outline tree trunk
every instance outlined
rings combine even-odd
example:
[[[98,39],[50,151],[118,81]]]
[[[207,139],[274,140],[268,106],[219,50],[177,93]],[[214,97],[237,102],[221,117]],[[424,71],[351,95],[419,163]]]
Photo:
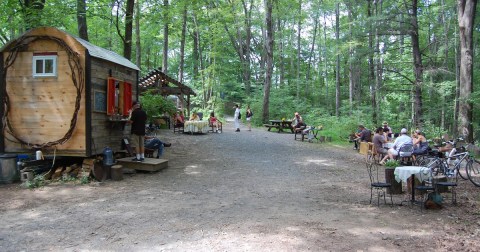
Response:
[[[352,45],[349,45],[349,110],[350,116],[353,112],[353,105],[354,87],[353,66],[354,54],[354,50]],[[351,40],[353,40],[352,22],[353,22],[352,14],[350,8],[347,8],[348,13],[349,27],[349,35]]]
[[[283,38],[284,34],[282,28],[283,30],[283,26],[281,24],[281,20],[279,16],[277,19],[277,26],[278,36],[277,36],[279,40],[278,45],[279,57],[278,61],[279,69],[279,79],[278,86],[282,87],[284,83],[285,73],[284,53],[284,43]]]
[[[372,122],[377,121],[376,106],[377,108],[376,101],[375,78],[374,53],[374,46],[373,48],[374,36],[373,26],[371,23],[369,26],[368,43],[369,47],[368,60],[369,71],[368,72],[368,79],[370,90],[370,98],[372,110]],[[372,16],[372,7],[371,0],[368,0],[368,6],[367,13],[369,20]]]
[[[193,76],[195,80],[198,80],[199,74],[199,67],[200,55],[199,51],[200,35],[197,22],[195,10],[193,13],[194,32],[193,33],[193,53],[192,51],[193,57]]]
[[[89,40],[88,37],[87,21],[86,14],[86,0],[77,0],[77,25],[79,37],[87,41]]]
[[[464,136],[468,142],[473,142],[473,128],[472,124],[473,120],[473,115],[472,111],[473,107],[470,98],[473,91],[473,34],[474,22],[477,0],[457,0],[458,18],[459,27],[460,45],[460,96],[461,98],[459,102],[459,128],[453,130],[458,130],[459,134]]]
[[[299,99],[300,97],[300,68],[301,54],[300,56],[301,50],[301,23],[302,17],[301,19],[302,7],[302,0],[300,0],[299,3],[298,15],[297,32],[297,55],[296,74],[296,78],[295,83],[296,81],[296,98]]]
[[[252,37],[251,28],[251,23],[252,17],[251,17],[253,5],[253,0],[249,0],[249,5],[247,6],[245,1],[243,0],[242,1],[242,3],[244,11],[245,18],[244,22],[246,35],[245,41],[244,58],[244,64],[243,62],[244,68],[243,75],[245,86],[245,91],[247,96],[249,96],[251,92],[251,41]]]
[[[169,4],[168,0],[164,0],[164,10],[163,8],[164,26],[163,31],[164,39],[163,52],[162,71],[166,74],[167,74],[168,62],[168,35],[169,31],[168,26],[170,21],[169,18]]]
[[[262,121],[267,122],[269,118],[269,103],[270,89],[272,80],[273,68],[273,41],[274,37],[273,32],[272,13],[273,5],[273,0],[264,0],[264,5],[266,10],[265,15],[266,33],[265,44],[266,64],[266,68],[264,84],[264,91],[263,108]]]
[[[336,100],[335,113],[336,117],[340,117],[340,105],[341,107],[340,100],[340,64],[339,45],[340,41],[339,36],[339,3],[337,3],[336,6],[336,10],[335,17],[336,15],[335,34],[337,43],[336,44],[336,55],[337,53],[336,60]]]
[[[419,41],[419,35],[417,15],[417,0],[412,0],[412,8],[410,12],[411,18],[410,17],[411,23],[410,22],[411,28],[410,34],[412,42],[412,49],[414,68],[415,79],[415,83],[413,88],[414,93],[413,106],[413,119],[412,123],[415,128],[421,128],[423,120],[422,111],[422,92],[423,72],[423,68],[421,55]]]
[[[45,2],[45,0],[24,0],[22,8],[23,14],[24,12],[25,30],[29,30],[36,27],[40,25],[42,19],[41,14],[44,8]]]
[[[323,56],[324,62],[323,66],[324,68],[323,73],[325,88],[325,100],[324,102],[327,109],[328,111],[330,108],[329,104],[330,104],[328,97],[329,99],[328,91],[328,70],[327,51],[327,28],[326,19],[326,15],[324,12],[323,21],[324,19],[323,32],[324,37]]]
[[[182,21],[182,27],[180,45],[180,59],[179,66],[178,81],[182,83],[183,81],[183,76],[185,56],[185,44],[186,36],[187,16],[187,1],[183,4],[185,5],[183,10]]]
[[[312,58],[314,58],[313,60],[315,60],[315,58],[313,57],[315,54],[315,49],[317,33],[318,25],[318,11],[314,19],[314,25],[312,42],[310,52],[308,56],[308,61],[306,77],[306,81],[305,94],[306,92],[308,98],[309,91],[309,87],[311,82],[311,74]]]
[[[131,59],[132,45],[133,22],[133,18],[134,6],[135,0],[127,0],[126,4],[125,23],[125,29],[124,50],[124,57],[130,60]]]
[[[136,43],[136,64],[141,70],[141,49],[140,30],[140,3],[137,1],[136,5],[135,3],[136,8],[135,12],[135,25]]]

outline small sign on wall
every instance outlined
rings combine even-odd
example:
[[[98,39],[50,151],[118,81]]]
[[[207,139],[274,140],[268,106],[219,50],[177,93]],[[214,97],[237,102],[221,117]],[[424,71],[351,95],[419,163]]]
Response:
[[[106,92],[104,91],[98,90],[94,90],[94,102],[93,111],[97,112],[101,112],[106,113],[107,111],[107,105]]]

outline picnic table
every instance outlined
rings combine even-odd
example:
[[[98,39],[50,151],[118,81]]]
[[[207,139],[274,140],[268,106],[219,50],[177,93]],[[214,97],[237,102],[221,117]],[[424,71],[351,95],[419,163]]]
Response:
[[[290,120],[269,120],[269,123],[271,124],[264,124],[264,126],[268,128],[268,131],[271,131],[272,128],[274,128],[278,129],[278,133],[283,132],[284,129],[288,129],[292,132],[290,133],[294,133],[292,126],[292,121]]]

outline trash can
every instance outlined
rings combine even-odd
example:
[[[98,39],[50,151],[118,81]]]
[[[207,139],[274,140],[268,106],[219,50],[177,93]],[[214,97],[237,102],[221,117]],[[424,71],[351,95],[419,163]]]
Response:
[[[0,154],[0,184],[6,184],[18,181],[20,177],[19,176],[19,172],[17,168],[17,164],[16,160],[17,156],[16,154]]]

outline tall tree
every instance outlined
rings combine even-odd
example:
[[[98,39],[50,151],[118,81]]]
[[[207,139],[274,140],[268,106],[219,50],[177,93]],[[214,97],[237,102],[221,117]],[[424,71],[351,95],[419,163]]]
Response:
[[[336,16],[335,29],[335,37],[337,42],[336,45],[337,50],[336,53],[336,93],[335,91],[336,96],[335,105],[336,103],[335,110],[335,114],[337,117],[340,116],[340,58],[339,45],[340,41],[339,37],[340,29],[339,15],[340,17],[339,3],[336,3],[335,16]]]
[[[124,54],[123,52],[124,57],[130,60],[131,59],[132,49],[132,45],[133,21],[133,17],[135,0],[127,0],[126,4],[125,21],[125,27],[124,48]]]
[[[461,99],[459,105],[459,127],[458,131],[463,135],[466,135],[467,141],[472,142],[473,140],[473,128],[472,124],[473,120],[472,105],[470,98],[473,91],[473,31],[477,0],[457,0],[459,30],[460,42],[460,95]]]
[[[272,81],[273,67],[273,42],[274,38],[273,29],[272,13],[273,5],[273,0],[264,0],[265,14],[266,33],[266,37],[264,41],[265,45],[265,56],[266,64],[264,84],[263,110],[262,117],[262,122],[267,122],[269,119],[269,106],[270,90]]]
[[[167,73],[168,63],[168,46],[169,38],[168,40],[169,32],[169,22],[170,24],[169,15],[169,4],[168,0],[164,0],[163,5],[164,5],[163,12],[163,22],[164,20],[163,34],[164,38],[163,51],[162,72]]]
[[[136,65],[141,69],[141,44],[140,24],[140,3],[138,0],[135,5],[135,25],[136,45],[136,55],[135,53],[136,59]]]
[[[297,58],[296,62],[297,62],[295,71],[296,73],[296,98],[299,99],[300,97],[300,83],[301,83],[300,79],[300,75],[301,49],[301,39],[302,19],[302,0],[300,0],[298,6],[298,11],[297,32],[297,54],[296,58]]]
[[[77,24],[79,37],[87,41],[88,41],[88,31],[87,27],[86,8],[86,0],[77,0]]]
[[[187,20],[187,8],[188,4],[187,1],[184,1],[183,11],[182,16],[182,26],[180,42],[180,53],[179,57],[180,57],[179,67],[178,80],[179,82],[183,82],[185,55],[185,42],[186,38]]]
[[[422,55],[421,55],[419,39],[418,16],[418,0],[412,0],[411,10],[409,11],[410,19],[410,24],[411,28],[410,33],[412,48],[413,59],[415,80],[413,90],[413,115],[412,122],[414,127],[421,128],[423,120],[422,114],[423,110],[422,105],[422,94],[423,72]]]

